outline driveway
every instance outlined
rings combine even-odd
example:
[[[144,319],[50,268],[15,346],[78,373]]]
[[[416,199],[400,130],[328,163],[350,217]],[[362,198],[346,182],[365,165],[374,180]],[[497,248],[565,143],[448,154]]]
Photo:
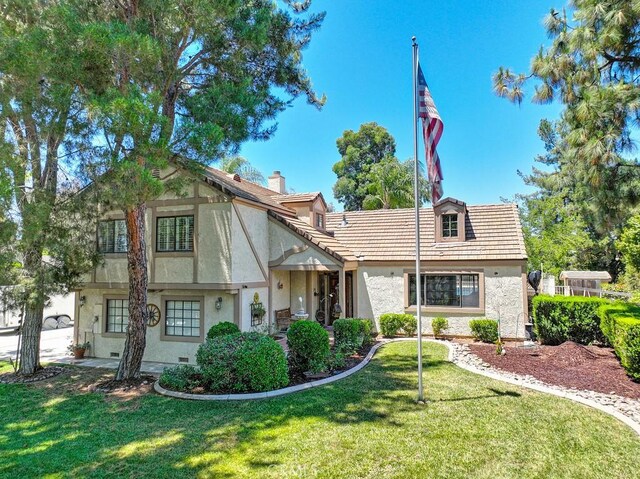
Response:
[[[64,357],[69,356],[67,348],[71,343],[73,339],[73,327],[67,327],[67,328],[42,331],[40,347],[40,358],[42,362],[47,362]],[[15,359],[18,345],[18,335],[0,335],[0,360],[6,360],[10,357]]]

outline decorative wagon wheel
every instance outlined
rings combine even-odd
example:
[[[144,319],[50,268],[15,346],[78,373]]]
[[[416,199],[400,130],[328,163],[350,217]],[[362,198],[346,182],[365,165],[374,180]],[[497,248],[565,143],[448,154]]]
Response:
[[[160,321],[161,317],[161,313],[160,309],[157,305],[153,304],[147,304],[147,324],[149,327],[153,327],[157,325]]]

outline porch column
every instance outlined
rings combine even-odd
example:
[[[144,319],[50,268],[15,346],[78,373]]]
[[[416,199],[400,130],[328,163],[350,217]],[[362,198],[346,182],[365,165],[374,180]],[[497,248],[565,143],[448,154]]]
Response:
[[[339,298],[338,298],[341,309],[340,317],[343,318],[345,317],[346,303],[345,304],[346,296],[345,291],[346,281],[346,277],[345,273],[344,268],[340,268],[339,273]]]

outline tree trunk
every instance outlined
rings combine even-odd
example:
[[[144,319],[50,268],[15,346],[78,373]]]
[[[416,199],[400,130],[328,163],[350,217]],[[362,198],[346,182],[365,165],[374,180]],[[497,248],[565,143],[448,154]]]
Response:
[[[127,254],[129,283],[129,319],[124,349],[116,375],[115,380],[125,380],[139,377],[142,360],[146,344],[147,289],[148,285],[145,234],[145,215],[146,207],[144,203],[125,211],[125,220],[127,228],[128,248]]]
[[[39,360],[39,353],[43,315],[44,304],[37,305],[30,304],[26,307],[21,329],[21,345],[19,353],[19,365],[18,374],[23,375],[31,375],[41,368]]]

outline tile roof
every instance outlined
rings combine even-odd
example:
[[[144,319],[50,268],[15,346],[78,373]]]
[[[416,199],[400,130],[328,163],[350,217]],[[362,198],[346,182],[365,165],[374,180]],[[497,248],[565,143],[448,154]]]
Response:
[[[466,218],[466,242],[435,243],[433,208],[424,208],[420,210],[421,226],[421,257],[426,260],[522,260],[527,258],[517,207],[513,204],[468,206]],[[327,229],[334,232],[335,239],[364,261],[407,261],[415,259],[414,209],[396,209],[352,212],[327,214]],[[348,224],[346,227],[339,226],[345,213]]]
[[[279,194],[276,194],[271,197],[276,201],[280,203],[284,203],[303,202],[314,201],[318,196],[322,196],[320,192],[310,192],[306,193]]]
[[[242,179],[239,181],[235,180],[233,175],[214,168],[209,167],[204,170],[205,178],[212,182],[224,192],[229,193],[234,196],[259,203],[282,214],[289,215],[295,215],[295,210],[289,208],[283,205],[279,202],[273,199],[278,193],[255,183]]]

